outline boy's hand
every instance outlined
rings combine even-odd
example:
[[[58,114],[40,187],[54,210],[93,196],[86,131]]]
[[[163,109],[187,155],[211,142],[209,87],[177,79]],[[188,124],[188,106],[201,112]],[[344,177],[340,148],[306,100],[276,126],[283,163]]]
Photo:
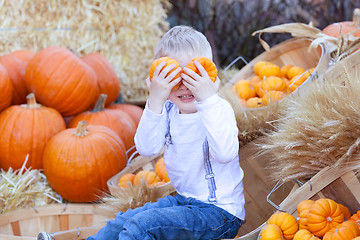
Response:
[[[220,83],[220,79],[218,77],[215,82],[212,81],[204,68],[199,62],[195,60],[194,63],[200,73],[200,75],[199,75],[190,69],[185,67],[183,70],[186,73],[182,73],[181,76],[183,79],[183,83],[194,95],[196,102],[200,102],[213,95],[216,93],[219,87]]]
[[[167,99],[172,89],[176,84],[180,82],[181,77],[173,79],[181,70],[180,66],[175,70],[176,64],[172,64],[162,69],[166,65],[166,61],[162,61],[155,69],[151,82],[149,77],[146,81],[149,90],[149,94],[148,105],[151,111],[160,114],[162,110],[163,106]],[[175,69],[174,71],[171,70]]]

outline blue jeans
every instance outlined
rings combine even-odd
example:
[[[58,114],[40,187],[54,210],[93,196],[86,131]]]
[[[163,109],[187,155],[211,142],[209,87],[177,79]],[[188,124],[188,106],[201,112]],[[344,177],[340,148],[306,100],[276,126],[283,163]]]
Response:
[[[108,221],[106,226],[99,230],[96,235],[88,237],[87,240],[127,240],[125,239],[141,240],[154,239],[159,240],[182,239],[187,240],[204,239],[208,240],[212,239],[231,238],[235,237],[242,223],[241,220],[219,207],[199,201],[193,198],[186,198],[178,194],[177,196],[167,196],[154,203],[147,203],[143,206],[135,209],[130,209],[125,212],[120,212],[116,214],[116,219]]]

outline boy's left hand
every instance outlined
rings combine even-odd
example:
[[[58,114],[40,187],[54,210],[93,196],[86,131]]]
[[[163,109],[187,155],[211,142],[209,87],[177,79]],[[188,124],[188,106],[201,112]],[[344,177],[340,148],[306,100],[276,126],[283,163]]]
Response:
[[[213,95],[217,93],[220,83],[220,79],[217,77],[216,81],[214,82],[211,80],[207,72],[204,68],[198,61],[194,61],[195,66],[196,66],[200,73],[200,74],[195,73],[194,71],[188,68],[182,68],[185,73],[181,73],[181,77],[183,78],[183,83],[193,94],[197,102],[200,102]]]

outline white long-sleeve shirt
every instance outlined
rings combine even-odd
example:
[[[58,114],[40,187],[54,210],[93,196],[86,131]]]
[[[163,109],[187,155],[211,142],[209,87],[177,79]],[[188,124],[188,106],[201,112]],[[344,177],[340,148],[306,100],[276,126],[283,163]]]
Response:
[[[209,145],[210,161],[213,172],[215,175],[216,193],[217,201],[216,206],[220,207],[239,218],[245,220],[244,198],[242,181],[243,177],[243,171],[240,166],[238,155],[239,146],[238,137],[238,130],[234,113],[229,103],[216,94],[201,102],[195,102],[198,112],[191,114],[180,114],[176,105],[173,106],[167,114],[165,107],[165,103],[161,114],[154,113],[146,105],[135,135],[135,144],[139,153],[144,156],[152,156],[160,152],[165,144],[165,136],[167,132],[167,115],[169,113],[170,123],[170,131],[172,143],[165,147],[164,160],[167,172],[170,180],[178,193],[186,197],[192,197],[201,201],[208,203],[209,192],[207,179],[205,179],[205,170],[203,149],[203,145],[206,136]]]

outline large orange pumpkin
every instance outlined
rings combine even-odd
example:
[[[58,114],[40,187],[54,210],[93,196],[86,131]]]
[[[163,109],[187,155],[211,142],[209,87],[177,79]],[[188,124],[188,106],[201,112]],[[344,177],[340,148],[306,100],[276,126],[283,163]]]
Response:
[[[326,232],[335,227],[344,221],[344,215],[340,206],[335,201],[331,199],[322,198],[315,201],[313,205],[309,208],[309,212],[307,218],[308,229],[315,235],[319,237],[323,237]]]
[[[13,85],[10,79],[7,71],[5,67],[0,64],[0,93],[1,91],[0,100],[0,112],[6,108],[11,104],[13,96]]]
[[[42,159],[43,151],[48,140],[57,133],[65,129],[65,123],[59,112],[54,109],[37,104],[33,93],[28,95],[28,103],[21,105],[14,105],[3,111],[0,115],[0,168],[7,170],[10,168],[17,169],[21,168],[28,154],[29,154],[28,160],[26,166],[35,169],[42,169]]]
[[[93,110],[83,112],[79,114],[72,118],[68,125],[69,128],[73,128],[77,126],[79,121],[86,121],[88,125],[102,125],[108,127],[114,131],[121,138],[124,143],[126,150],[128,150],[135,145],[134,142],[134,138],[136,131],[136,125],[127,113],[121,110],[115,109],[105,109],[106,94],[101,94]]]
[[[356,37],[360,37],[360,9],[356,8],[353,13],[353,21],[344,21],[336,23],[333,23],[325,27],[322,31],[324,33],[330,36],[337,37],[341,36],[340,35],[340,30],[343,35],[352,32],[352,34]]]
[[[38,101],[46,106],[57,109],[63,116],[72,116],[89,109],[90,105],[95,101],[99,93],[95,71],[79,57],[71,51],[62,47],[49,47],[38,51],[29,62],[25,74],[25,83],[28,90],[34,93]]]
[[[90,53],[81,57],[83,61],[89,65],[95,71],[97,78],[97,84],[101,93],[107,94],[107,99],[105,103],[106,106],[115,101],[119,95],[120,89],[120,80],[117,75],[113,67],[106,57],[99,53]],[[97,101],[94,101],[94,106]]]
[[[6,55],[0,56],[0,62],[6,69],[8,73],[14,87],[12,94],[12,104],[15,105],[26,103],[26,97],[29,92],[28,91],[25,84],[25,71],[29,61],[35,54],[34,52],[27,50],[18,50]]]
[[[143,113],[143,108],[133,104],[112,104],[107,108],[112,109],[118,109],[123,111],[127,113],[132,119],[136,125],[136,126],[138,125],[140,120]]]
[[[194,58],[190,63],[188,63],[186,67],[192,70],[196,73],[200,75],[200,71],[197,68],[194,63],[195,60],[199,62],[204,68],[212,81],[215,82],[217,77],[217,73],[218,73],[216,66],[211,60],[211,59],[204,57],[196,57],[198,58]]]
[[[51,187],[65,199],[75,202],[91,202],[99,199],[103,193],[108,191],[107,184],[108,179],[123,169],[126,165],[126,157],[124,144],[117,134],[108,127],[91,125],[86,126],[86,122],[81,121],[76,128],[69,128],[57,134],[47,143],[44,151],[43,160],[44,172]]]

